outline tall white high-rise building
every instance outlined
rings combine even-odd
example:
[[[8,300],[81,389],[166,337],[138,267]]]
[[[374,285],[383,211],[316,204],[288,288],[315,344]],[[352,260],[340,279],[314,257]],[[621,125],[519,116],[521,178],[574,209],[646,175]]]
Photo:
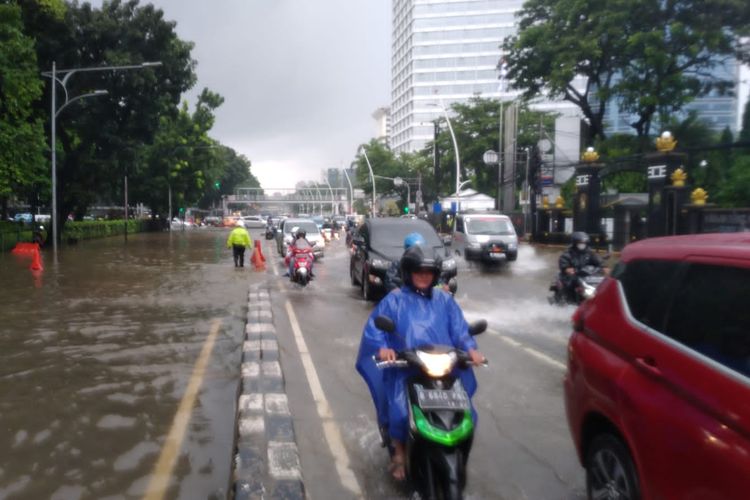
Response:
[[[372,116],[376,123],[376,139],[377,139],[387,145],[390,145],[391,127],[391,121],[390,108],[386,107],[381,107],[376,109]]]
[[[425,143],[433,138],[433,120],[441,116],[440,101],[447,108],[451,103],[467,101],[475,95],[510,99],[513,95],[502,88],[497,67],[501,54],[500,46],[505,37],[516,32],[515,14],[522,6],[524,0],[392,0],[393,19],[392,44],[391,147],[397,152],[415,151],[424,147]]]

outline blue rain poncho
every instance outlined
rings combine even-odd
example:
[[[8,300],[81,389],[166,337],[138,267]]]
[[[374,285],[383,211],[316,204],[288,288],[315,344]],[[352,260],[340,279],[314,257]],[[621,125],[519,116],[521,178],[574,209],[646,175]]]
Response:
[[[407,285],[387,295],[372,312],[363,331],[356,367],[368,385],[376,408],[378,423],[381,428],[386,428],[390,437],[405,443],[408,433],[408,419],[407,398],[405,381],[412,372],[408,369],[396,368],[378,369],[373,360],[380,348],[391,348],[397,352],[427,344],[452,346],[465,351],[478,348],[476,342],[468,333],[468,325],[460,308],[451,295],[435,288],[429,297],[416,293]],[[470,397],[476,392],[477,383],[472,370],[455,368],[454,374],[460,377],[464,387]],[[374,319],[382,314],[394,321],[397,333],[389,334],[375,327]],[[472,407],[472,413],[476,421],[476,414]]]

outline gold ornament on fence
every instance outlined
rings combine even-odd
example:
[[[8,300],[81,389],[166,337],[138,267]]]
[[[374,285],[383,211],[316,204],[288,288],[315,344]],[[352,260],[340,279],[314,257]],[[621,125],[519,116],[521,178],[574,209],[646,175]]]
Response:
[[[696,189],[691,193],[691,200],[692,204],[697,205],[705,205],[708,198],[708,193],[704,189],[700,187]]]
[[[682,168],[678,168],[672,173],[670,177],[672,181],[672,185],[675,187],[685,187],[685,182],[688,176],[687,175]]]
[[[564,198],[561,196],[557,196],[556,200],[555,201],[555,208],[558,209],[563,209],[565,204]]]
[[[549,209],[549,199],[548,195],[543,195],[542,200],[542,208],[545,210]]]
[[[663,152],[671,152],[677,146],[677,142],[669,131],[665,131],[656,140],[656,146],[658,151]]]
[[[591,163],[595,162],[599,159],[599,155],[595,150],[593,147],[588,147],[584,153],[582,155],[582,160],[587,163]]]

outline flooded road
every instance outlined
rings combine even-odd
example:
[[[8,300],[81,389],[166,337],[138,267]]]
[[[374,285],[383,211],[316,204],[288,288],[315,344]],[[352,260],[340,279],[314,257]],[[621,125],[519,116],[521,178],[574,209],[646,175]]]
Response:
[[[219,326],[182,444],[177,455],[166,498],[224,498],[229,483],[236,400],[248,285],[261,278],[249,268],[234,269],[230,251],[225,248],[226,230],[130,235],[127,245],[119,237],[92,241],[61,249],[58,266],[53,265],[49,254],[44,256],[45,271],[35,276],[28,269],[28,261],[0,253],[0,450],[0,498],[141,498],[147,487],[198,358],[214,323]]]

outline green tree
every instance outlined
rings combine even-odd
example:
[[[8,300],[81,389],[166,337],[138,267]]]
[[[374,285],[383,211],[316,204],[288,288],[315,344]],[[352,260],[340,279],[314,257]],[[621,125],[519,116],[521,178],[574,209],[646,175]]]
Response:
[[[602,0],[591,1],[570,0],[527,0],[520,14],[520,28],[517,35],[506,40],[504,46],[508,52],[509,76],[528,98],[542,94],[564,98],[579,107],[590,125],[590,139],[605,138],[604,127],[605,110],[610,100],[616,98],[624,111],[635,113],[639,117],[632,125],[640,137],[648,137],[655,114],[661,114],[661,123],[692,100],[712,91],[724,92],[731,83],[715,69],[718,62],[737,55],[736,36],[747,28],[750,17],[750,7],[742,0]],[[576,77],[584,77],[583,89],[576,86]]]
[[[621,70],[621,78],[616,87],[623,111],[634,113],[638,118],[632,125],[640,138],[649,136],[654,117],[659,116],[661,124],[694,99],[712,92],[724,94],[734,86],[733,75],[717,70],[721,65],[738,55],[736,36],[750,23],[750,9],[745,1],[733,0],[632,0],[628,3],[631,32],[626,48],[627,61]]]
[[[743,142],[750,143],[750,99],[748,99],[744,109],[742,121],[742,126],[738,138],[739,141]]]
[[[0,216],[6,220],[8,203],[11,196],[22,196],[34,202],[33,193],[46,183],[46,168],[44,160],[45,139],[41,120],[34,116],[33,103],[39,99],[42,93],[42,84],[38,75],[33,40],[24,34],[21,8],[12,3],[0,3]]]
[[[499,107],[496,100],[478,97],[473,97],[466,103],[455,104],[450,107],[453,113],[451,120],[459,149],[462,181],[471,179],[471,187],[477,191],[494,197],[497,193],[497,166],[486,166],[483,160],[483,153],[490,149],[497,151],[499,135]],[[534,147],[539,141],[541,136],[551,136],[554,128],[554,115],[549,113],[533,111],[524,106],[519,110],[515,164],[505,168],[515,168],[517,182],[519,186],[525,177],[526,150]],[[455,193],[455,154],[452,139],[448,130],[444,127],[438,135],[437,142],[441,155],[442,182],[438,190],[443,193]],[[432,159],[433,142],[426,145],[423,157]]]
[[[562,98],[578,107],[589,124],[589,144],[596,138],[605,138],[604,119],[608,102],[614,95],[615,75],[623,65],[626,55],[624,48],[629,35],[628,17],[631,0],[527,0],[519,14],[519,29],[517,35],[507,38],[503,44],[509,69],[508,77],[528,100],[543,94],[553,98]],[[576,81],[576,77],[583,77],[583,87]]]
[[[37,58],[41,70],[49,71],[54,60],[59,68],[72,68],[137,64],[148,61],[162,61],[162,67],[134,71],[77,73],[67,82],[69,95],[80,95],[95,89],[107,89],[108,96],[79,101],[65,109],[58,117],[58,190],[60,231],[69,213],[81,218],[86,213],[87,207],[97,199],[111,199],[113,179],[122,179],[124,172],[123,150],[153,143],[163,118],[172,119],[177,116],[181,94],[195,83],[194,62],[190,57],[191,44],[178,39],[174,23],[165,20],[162,11],[150,5],[140,6],[137,0],[104,2],[99,10],[86,3],[69,2],[62,19],[40,15],[39,3],[30,1],[23,4],[27,30],[37,41]],[[38,104],[37,115],[49,121],[49,93],[44,102]]]
[[[721,205],[733,207],[746,207],[750,206],[750,155],[744,155],[735,160],[728,173],[727,181],[722,183],[718,192],[717,199]]]

